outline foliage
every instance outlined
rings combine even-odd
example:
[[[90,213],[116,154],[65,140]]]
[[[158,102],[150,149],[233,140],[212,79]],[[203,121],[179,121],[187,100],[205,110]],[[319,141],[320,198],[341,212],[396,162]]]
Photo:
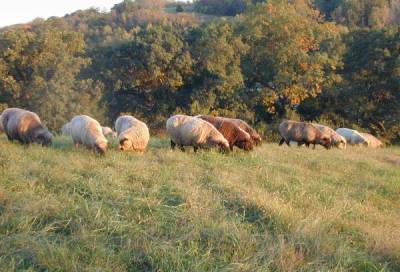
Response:
[[[395,105],[398,101],[398,29],[389,26],[398,24],[400,1],[367,0],[345,0],[325,1],[297,0],[293,1],[207,0],[179,4],[185,7],[183,12],[176,12],[176,3],[166,3],[160,0],[148,1],[126,0],[114,6],[109,13],[93,9],[78,11],[61,18],[37,19],[30,23],[0,29],[0,110],[10,106],[24,107],[38,112],[53,130],[58,128],[75,113],[88,113],[110,125],[120,113],[130,113],[148,122],[151,128],[159,130],[164,128],[164,122],[172,113],[213,114],[242,118],[271,135],[270,124],[278,124],[283,117],[304,120],[328,120],[337,126],[359,127],[393,142],[399,141],[398,112]],[[229,18],[224,15],[238,15]]]
[[[372,31],[362,30],[350,33],[346,38],[346,42],[348,46],[348,50],[344,57],[344,69],[340,72],[345,80],[330,91],[323,94],[314,105],[309,108],[304,108],[302,112],[312,112],[313,108],[321,108],[319,114],[326,114],[333,113],[338,117],[344,120],[347,124],[352,122],[378,135],[386,137],[388,141],[400,140],[400,125],[398,120],[400,120],[400,113],[399,109],[400,101],[400,33],[395,29],[388,29],[386,30],[376,30]]]
[[[0,103],[5,107],[19,107],[34,110],[41,116],[46,116],[44,121],[50,128],[55,129],[61,126],[75,114],[87,112],[100,118],[104,117],[98,114],[101,109],[97,103],[102,95],[102,85],[90,79],[79,78],[79,72],[90,64],[90,60],[79,55],[84,52],[85,45],[82,35],[77,33],[45,30],[47,31],[37,33],[31,32],[9,31],[0,34],[0,94]]]

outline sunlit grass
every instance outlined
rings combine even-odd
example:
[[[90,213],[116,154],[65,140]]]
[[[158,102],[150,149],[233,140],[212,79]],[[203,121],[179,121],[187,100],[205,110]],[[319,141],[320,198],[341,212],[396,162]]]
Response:
[[[37,271],[246,271],[400,271],[400,148],[394,147],[378,150],[351,148],[347,151],[280,147],[276,144],[265,144],[251,153],[236,151],[226,156],[213,151],[189,152],[170,151],[168,139],[152,139],[149,150],[142,155],[117,151],[115,142],[112,150],[103,157],[83,148],[76,150],[68,138],[56,138],[53,148],[27,147],[8,142],[3,135],[0,140],[0,271],[26,270]]]

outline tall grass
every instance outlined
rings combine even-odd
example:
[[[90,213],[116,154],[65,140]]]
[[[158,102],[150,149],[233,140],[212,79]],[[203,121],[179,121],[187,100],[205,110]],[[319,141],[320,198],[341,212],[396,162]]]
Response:
[[[148,152],[142,155],[111,150],[103,158],[86,149],[76,150],[68,139],[56,138],[54,147],[26,146],[7,142],[4,136],[0,138],[0,271],[28,270],[33,271],[351,271],[400,271],[400,148],[395,147],[378,150],[351,148],[347,151],[280,147],[276,144],[266,144],[251,153],[237,151],[227,155],[214,152],[170,152],[167,139],[152,139]]]

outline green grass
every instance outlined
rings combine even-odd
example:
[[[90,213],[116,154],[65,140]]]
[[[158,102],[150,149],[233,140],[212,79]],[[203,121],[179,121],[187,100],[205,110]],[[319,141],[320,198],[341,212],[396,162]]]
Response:
[[[351,148],[347,151],[280,147],[276,144],[265,144],[251,153],[236,151],[225,156],[214,151],[200,153],[169,151],[168,140],[152,139],[148,152],[142,155],[111,150],[103,158],[86,149],[75,150],[68,139],[56,138],[53,148],[27,147],[8,142],[3,135],[0,140],[0,271],[26,270],[31,271],[400,271],[400,148],[394,147],[378,150]]]

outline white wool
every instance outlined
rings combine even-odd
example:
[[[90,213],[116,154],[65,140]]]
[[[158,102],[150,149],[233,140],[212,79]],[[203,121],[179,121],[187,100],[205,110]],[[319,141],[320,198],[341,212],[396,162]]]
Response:
[[[122,146],[125,150],[132,150],[142,152],[145,150],[148,144],[150,137],[149,129],[145,123],[129,115],[123,115],[118,118],[115,123],[115,128],[118,135],[118,139],[120,142],[125,141],[130,141]]]
[[[228,141],[222,135],[214,126],[207,122],[199,118],[190,116],[182,115],[176,115],[169,118],[166,125],[167,131],[172,141],[176,144],[184,146],[207,147],[216,146],[214,145],[222,144],[226,147],[229,147]]]
[[[86,147],[93,148],[97,145],[107,145],[107,140],[103,134],[101,126],[98,121],[88,116],[84,115],[80,115],[73,117],[70,123],[70,128],[71,136],[74,142],[85,145]]]
[[[356,130],[351,129],[347,128],[338,128],[336,131],[337,133],[345,138],[348,144],[352,145],[356,145],[358,146],[363,145],[367,145],[368,143],[368,141]]]

